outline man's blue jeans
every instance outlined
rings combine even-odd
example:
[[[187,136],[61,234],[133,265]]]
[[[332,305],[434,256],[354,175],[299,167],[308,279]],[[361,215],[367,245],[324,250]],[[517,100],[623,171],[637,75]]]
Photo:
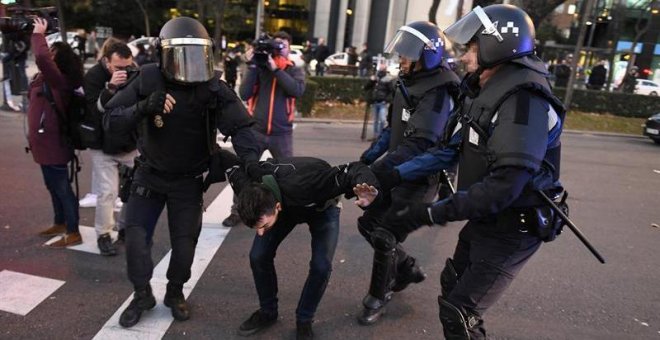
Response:
[[[276,224],[262,236],[256,235],[250,252],[250,262],[256,287],[260,302],[261,311],[272,314],[278,311],[278,288],[274,260],[278,246],[298,223],[308,223],[311,236],[312,254],[308,276],[302,291],[296,311],[296,317],[298,322],[305,322],[313,320],[315,312],[327,286],[332,269],[332,262],[337,243],[339,231],[339,217],[340,209],[334,205],[322,211],[318,211],[314,208],[300,208],[285,207],[278,217]]]
[[[379,136],[385,126],[387,113],[387,102],[376,102],[372,104],[374,114],[373,137],[376,138]]]
[[[66,224],[67,229],[67,233],[79,232],[79,221],[78,200],[75,195],[68,180],[68,168],[65,163],[64,165],[41,165],[41,168],[45,184],[50,194],[54,211],[54,224]]]

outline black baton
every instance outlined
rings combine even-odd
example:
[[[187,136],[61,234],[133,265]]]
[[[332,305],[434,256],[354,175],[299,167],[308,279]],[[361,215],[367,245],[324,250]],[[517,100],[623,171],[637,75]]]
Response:
[[[591,244],[577,227],[551,199],[541,190],[536,191],[539,195],[566,224],[571,230],[578,238],[591,252],[599,261],[604,264],[605,260]]]

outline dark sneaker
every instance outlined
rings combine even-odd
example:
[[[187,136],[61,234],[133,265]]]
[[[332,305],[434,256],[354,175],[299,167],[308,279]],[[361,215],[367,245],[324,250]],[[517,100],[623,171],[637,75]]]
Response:
[[[45,237],[52,237],[66,233],[66,225],[62,224],[54,224],[54,225],[43,231],[39,232],[39,235]]]
[[[377,322],[382,316],[386,310],[386,305],[388,301],[383,301],[378,299],[374,297],[369,294],[363,300],[363,310],[361,314],[357,319],[359,324],[366,326],[371,325]]]
[[[233,213],[223,220],[222,225],[226,227],[233,227],[238,225],[242,222],[240,218],[237,214],[233,214]]]
[[[392,292],[399,292],[405,289],[409,284],[414,283],[419,283],[425,280],[427,276],[421,267],[417,265],[415,259],[410,256],[407,261],[406,261],[398,268],[395,283],[392,288]]]
[[[258,332],[274,324],[277,320],[278,316],[277,312],[273,314],[269,314],[261,311],[262,310],[258,310],[252,314],[249,319],[243,322],[239,327],[238,334],[242,336],[248,336]]]
[[[115,246],[113,244],[110,234],[105,234],[100,236],[97,240],[97,244],[100,251],[100,254],[104,256],[112,256],[117,255],[117,251]]]
[[[128,307],[124,310],[120,316],[119,323],[122,327],[128,328],[133,326],[138,323],[144,311],[154,308],[156,304],[155,298],[152,292],[151,286],[148,285],[144,290],[136,291],[134,292],[134,296]]]
[[[297,322],[296,336],[296,340],[312,340],[314,336],[313,334],[312,325],[312,321],[307,321],[309,322]]]
[[[187,321],[190,317],[190,309],[188,303],[187,303],[183,294],[180,290],[173,292],[169,288],[164,298],[164,305],[170,308],[173,318],[179,321]]]

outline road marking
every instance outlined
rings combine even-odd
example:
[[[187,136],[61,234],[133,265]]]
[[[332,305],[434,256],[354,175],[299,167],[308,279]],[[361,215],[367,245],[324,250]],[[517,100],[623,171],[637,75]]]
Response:
[[[15,272],[6,270],[0,271],[0,310],[24,316],[47,298],[66,282],[64,281]]]
[[[85,226],[79,226],[79,231],[83,240],[83,243],[75,246],[67,247],[67,249],[80,251],[89,253],[98,254],[100,255],[100,251],[97,244],[97,238],[95,229],[93,227]],[[63,237],[61,236],[55,236],[43,244],[47,246],[57,241]],[[110,234],[113,241],[116,241],[117,235],[117,231],[111,231]]]
[[[119,325],[119,316],[132,300],[132,295],[128,297],[115,313],[109,319],[93,339],[97,340],[132,339],[140,340],[161,339],[167,331],[173,320],[169,309],[161,303],[165,293],[167,281],[166,274],[171,254],[170,250],[155,268],[150,283],[158,303],[154,309],[143,313],[139,323],[131,328],[124,328]],[[231,229],[222,226],[221,222],[223,218],[229,215],[232,203],[233,191],[228,184],[209,206],[203,214],[203,225],[195,252],[190,279],[184,286],[183,292],[186,299],[195,286],[217,251]],[[273,156],[267,151],[261,156],[262,160]]]

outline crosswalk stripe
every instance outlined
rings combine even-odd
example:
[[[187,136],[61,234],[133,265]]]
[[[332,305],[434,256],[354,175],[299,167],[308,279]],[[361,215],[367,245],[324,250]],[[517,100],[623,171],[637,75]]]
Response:
[[[169,309],[161,303],[165,294],[167,281],[166,274],[171,254],[170,250],[154,269],[153,275],[150,281],[154,295],[159,302],[153,310],[144,313],[138,324],[128,329],[121,327],[118,322],[120,314],[130,303],[132,296],[128,297],[125,301],[103,326],[93,339],[97,340],[132,339],[141,340],[162,339],[173,320]],[[183,294],[187,298],[231,229],[223,227],[221,223],[221,219],[229,215],[232,202],[233,191],[228,184],[203,213],[203,227],[196,247],[190,280],[184,285]],[[267,151],[262,155],[261,160],[271,157],[271,153]]]
[[[0,310],[24,316],[42,302],[63,285],[65,281],[58,280],[5,270],[0,271],[0,288]]]
[[[79,231],[83,240],[83,243],[79,245],[67,247],[67,249],[74,250],[96,254],[100,255],[100,251],[97,245],[97,238],[95,229],[93,227],[85,226],[79,226]],[[49,245],[57,241],[63,237],[61,236],[55,236],[49,240],[44,243],[44,245]],[[117,238],[117,231],[111,231],[110,233],[113,243]]]

